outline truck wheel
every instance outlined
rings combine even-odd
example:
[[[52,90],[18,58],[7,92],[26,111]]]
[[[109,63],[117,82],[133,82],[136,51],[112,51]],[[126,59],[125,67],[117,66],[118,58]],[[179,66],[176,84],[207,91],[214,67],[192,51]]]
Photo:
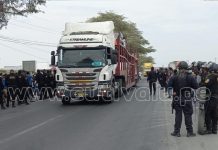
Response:
[[[205,130],[205,111],[203,107],[204,106],[200,106],[199,108],[198,123],[198,132],[199,134],[203,134],[203,133]],[[204,104],[199,104],[202,105]]]
[[[115,96],[115,88],[113,87],[111,91],[111,96],[109,97],[103,97],[102,102],[108,104],[114,102]]]
[[[70,97],[64,97],[66,96],[62,97],[62,104],[65,105],[69,105],[70,103]]]

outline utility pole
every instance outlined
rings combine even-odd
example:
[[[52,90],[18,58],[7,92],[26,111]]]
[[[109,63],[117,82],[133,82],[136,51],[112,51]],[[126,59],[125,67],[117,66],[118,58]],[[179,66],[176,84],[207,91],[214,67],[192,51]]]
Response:
[[[215,64],[217,59],[215,56]]]

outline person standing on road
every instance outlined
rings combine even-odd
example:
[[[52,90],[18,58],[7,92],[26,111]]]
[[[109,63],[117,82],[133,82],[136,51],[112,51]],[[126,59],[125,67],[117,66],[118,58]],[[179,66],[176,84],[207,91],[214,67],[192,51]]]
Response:
[[[38,85],[38,87],[40,98],[38,99],[43,100],[44,99],[45,91],[45,78],[43,73],[39,70],[37,70],[37,73],[35,77],[35,80]]]
[[[167,93],[167,81],[169,76],[168,75],[168,70],[166,67],[163,72],[162,76],[163,82],[162,80],[163,84],[163,87],[166,93]]]
[[[49,95],[47,94],[50,93],[51,89],[49,92],[49,89],[48,91],[50,82],[49,75],[49,71],[47,70],[43,70],[43,72],[44,78],[43,76],[44,82],[44,97],[42,98],[47,99],[48,99]]]
[[[29,105],[27,98],[29,97],[28,94],[28,90],[27,92],[28,86],[28,82],[27,84],[26,76],[25,72],[20,70],[18,73],[17,79],[19,91],[18,90],[19,94],[19,99],[18,103],[19,105],[23,103],[23,102],[27,105]]]
[[[168,98],[171,98],[173,95],[173,91],[172,87],[169,86],[173,84],[172,83],[174,79],[177,75],[177,71],[176,68],[173,72],[173,73],[169,79],[167,84],[168,94],[169,95]]]
[[[164,89],[163,80],[163,68],[160,68],[157,73],[158,80],[161,87],[161,91],[162,90]]]
[[[27,72],[26,74],[26,78],[28,85],[28,90],[27,88],[28,92],[28,96],[30,97],[28,97],[32,103],[33,101],[34,96],[33,93],[33,76],[29,73],[31,72]]]
[[[10,103],[10,99],[12,102],[12,107],[16,107],[15,104],[15,100],[17,96],[17,91],[16,93],[17,89],[17,76],[14,71],[15,70],[10,70],[10,74],[6,76],[5,80],[5,84],[7,88],[7,102],[6,106],[9,107]]]
[[[3,93],[4,89],[3,79],[2,78],[2,74],[0,74],[0,101],[1,109],[6,109],[4,105]]]
[[[208,75],[208,69],[207,64],[204,64],[202,67],[200,77],[201,75],[201,79],[200,86],[204,86],[206,79]]]
[[[217,130],[218,112],[218,65],[214,63],[212,64],[210,64],[209,69],[210,74],[207,77],[205,81],[205,86],[210,90],[206,93],[209,94],[208,101],[206,101],[205,106],[205,113],[206,131],[202,134],[217,134]]]
[[[47,76],[48,80],[47,78],[48,83],[47,84],[48,88],[47,89],[48,93],[48,97],[51,98],[55,97],[54,96],[54,90],[55,78],[54,74],[50,71],[48,71],[48,78]]]
[[[188,65],[185,61],[181,61],[178,66],[179,70],[179,73],[173,78],[171,83],[168,86],[173,88],[173,101],[172,106],[174,110],[175,108],[176,113],[175,115],[175,119],[174,132],[170,134],[173,136],[181,137],[180,132],[182,121],[182,116],[184,112],[185,119],[185,123],[187,131],[187,137],[192,137],[197,135],[193,132],[192,120],[193,108],[192,104],[193,94],[193,89],[197,89],[198,87],[198,85],[196,79],[190,74],[187,73]]]
[[[150,73],[149,71],[147,80],[149,83],[150,95],[154,94],[155,96],[156,92],[156,84],[157,80],[158,76],[157,78],[157,73],[155,72],[154,67],[152,67]]]

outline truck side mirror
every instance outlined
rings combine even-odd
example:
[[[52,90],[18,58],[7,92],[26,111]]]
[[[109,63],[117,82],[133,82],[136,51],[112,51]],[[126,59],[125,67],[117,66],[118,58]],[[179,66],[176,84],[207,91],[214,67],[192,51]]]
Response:
[[[56,61],[55,60],[55,52],[53,50],[51,53],[51,65],[54,66]]]
[[[107,59],[111,59],[111,49],[109,48],[106,49]]]
[[[51,55],[55,55],[55,51],[51,51]]]

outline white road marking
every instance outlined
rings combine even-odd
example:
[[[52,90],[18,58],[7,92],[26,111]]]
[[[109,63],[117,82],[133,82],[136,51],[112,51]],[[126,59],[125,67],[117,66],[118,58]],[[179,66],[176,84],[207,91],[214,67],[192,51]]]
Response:
[[[55,120],[63,116],[64,115],[58,115],[58,116],[51,118],[39,124],[27,129],[13,135],[9,137],[2,140],[0,140],[0,144],[3,144],[4,143],[12,140],[29,132],[41,127],[42,126],[43,126],[49,123],[50,122]]]

